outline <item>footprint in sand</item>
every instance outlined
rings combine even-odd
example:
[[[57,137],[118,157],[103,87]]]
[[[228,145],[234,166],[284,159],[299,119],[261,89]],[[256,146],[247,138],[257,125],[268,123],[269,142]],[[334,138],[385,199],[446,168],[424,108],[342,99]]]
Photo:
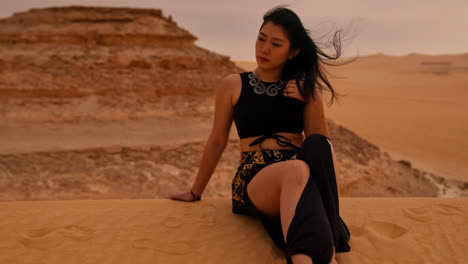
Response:
[[[435,211],[441,214],[449,216],[458,215],[463,216],[464,214],[464,213],[459,207],[445,204],[436,204],[431,207],[435,210]]]
[[[432,217],[430,210],[430,208],[424,207],[420,207],[416,208],[408,208],[403,210],[403,213],[409,218],[419,222],[427,222],[431,221]]]
[[[439,214],[449,216],[455,216],[453,215],[463,216],[464,212],[458,207],[444,204],[434,204],[434,205],[412,208],[404,209],[403,211],[406,216],[416,221],[423,222],[430,222],[432,219],[432,213]]]
[[[390,222],[375,221],[371,221],[367,226],[369,231],[377,233],[387,238],[391,239],[395,239],[400,237],[407,233],[409,230],[405,228]]]
[[[69,225],[59,228],[44,228],[34,229],[30,230],[25,233],[19,238],[19,242],[29,248],[44,249],[54,248],[62,244],[63,240],[68,238],[75,241],[85,241],[90,239],[93,237],[94,231],[93,229],[83,226],[75,225]]]
[[[133,241],[133,247],[137,249],[145,249],[154,250],[165,253],[171,255],[185,255],[196,252],[201,248],[201,246],[198,241],[194,240],[184,240],[171,242],[154,240],[150,238],[140,238],[142,239],[137,239]]]
[[[216,206],[212,204],[201,204],[203,205],[191,206],[185,206],[178,210],[175,214],[165,218],[162,223],[165,227],[172,228],[178,228],[186,224],[192,224],[199,223],[210,226],[213,226],[217,224],[216,213],[215,214]]]
[[[366,230],[361,227],[356,226],[351,224],[348,224],[347,226],[349,230],[352,237],[358,237],[362,235],[365,231]]]

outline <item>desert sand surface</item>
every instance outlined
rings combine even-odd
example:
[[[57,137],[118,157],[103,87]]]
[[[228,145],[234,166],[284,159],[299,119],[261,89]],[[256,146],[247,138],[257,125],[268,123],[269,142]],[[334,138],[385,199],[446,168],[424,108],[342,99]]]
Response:
[[[237,132],[233,123],[228,144],[204,192],[202,202],[188,203],[160,199],[172,193],[189,190],[196,176],[201,156],[213,122],[214,90],[219,81],[228,74],[251,70],[255,65],[250,62],[233,62],[229,57],[195,46],[196,37],[156,9],[62,7],[28,10],[0,20],[0,225],[0,263],[285,263],[283,253],[277,250],[257,220],[231,213],[231,185],[240,157]],[[468,180],[466,176],[466,111],[466,54],[436,57],[420,55],[397,57],[379,55],[362,57],[354,63],[332,69],[334,73],[348,79],[331,79],[338,92],[351,94],[327,110],[329,130],[337,160],[336,165],[341,214],[351,232],[351,252],[336,255],[339,263],[465,263],[467,259],[462,253],[468,244],[467,213]],[[451,64],[424,64],[441,59]]]
[[[162,145],[182,143],[188,141],[201,141],[206,140],[207,134],[211,128],[211,124],[207,122],[201,122],[195,118],[187,118],[174,117],[170,118],[146,118],[143,120],[120,120],[103,122],[101,121],[85,121],[79,122],[57,123],[46,122],[33,124],[17,123],[11,123],[0,126],[2,130],[2,135],[4,140],[0,140],[0,154],[7,154],[66,150],[83,149],[93,147],[122,146],[138,146],[147,144]],[[190,127],[190,131],[182,129],[180,129]]]
[[[360,57],[350,64],[327,68],[336,78],[330,77],[330,81],[338,93],[345,94],[339,102],[325,108],[328,117],[377,145],[396,159],[410,160],[415,167],[434,172],[445,177],[467,181],[468,179],[468,116],[468,53],[452,55],[439,55],[411,54],[404,56],[389,56],[382,54]],[[254,69],[256,65],[255,61],[235,61],[238,65],[248,70]]]
[[[249,216],[231,214],[231,200],[225,198],[211,198],[194,203],[190,203],[160,199],[144,199],[6,202],[0,203],[0,263],[175,263],[285,263],[284,255],[269,239],[259,221]],[[468,230],[468,198],[342,198],[341,203],[341,214],[351,233],[350,252],[336,254],[337,261],[342,264],[411,263],[449,263],[462,264],[468,261],[466,250]]]

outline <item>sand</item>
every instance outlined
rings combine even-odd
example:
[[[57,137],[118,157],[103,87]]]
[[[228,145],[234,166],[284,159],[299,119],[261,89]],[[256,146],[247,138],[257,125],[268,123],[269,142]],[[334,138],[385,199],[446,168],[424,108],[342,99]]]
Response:
[[[259,221],[249,216],[236,215],[231,212],[231,201],[226,198],[213,198],[191,203],[162,199],[46,201],[22,202],[0,202],[0,263],[135,263],[285,263],[283,252],[276,248],[263,229]],[[351,251],[337,254],[338,262],[344,264],[404,263],[467,263],[466,249],[468,234],[468,198],[341,198],[341,216],[348,225],[351,235]]]

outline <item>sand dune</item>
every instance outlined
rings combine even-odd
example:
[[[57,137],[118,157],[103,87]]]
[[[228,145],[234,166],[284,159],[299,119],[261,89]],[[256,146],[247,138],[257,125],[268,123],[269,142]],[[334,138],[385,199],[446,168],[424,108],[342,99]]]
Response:
[[[48,201],[32,202],[0,202],[0,263],[174,263],[285,263],[283,253],[275,247],[257,220],[247,216],[231,214],[231,200],[225,198],[213,199],[190,203],[161,199]],[[428,263],[432,264],[453,263],[462,264],[468,261],[465,250],[468,236],[468,198],[342,198],[341,203],[341,214],[351,233],[350,252],[336,254],[340,264],[408,263]]]

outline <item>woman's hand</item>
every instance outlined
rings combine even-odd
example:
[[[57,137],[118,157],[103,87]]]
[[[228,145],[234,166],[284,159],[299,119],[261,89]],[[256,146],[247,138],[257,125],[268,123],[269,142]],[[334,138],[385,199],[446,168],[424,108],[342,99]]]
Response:
[[[290,80],[286,85],[285,89],[283,91],[283,96],[284,96],[297,99],[303,101],[304,101],[304,99],[300,93],[296,84],[296,81],[294,80]],[[301,86],[303,84],[302,80],[301,82]]]
[[[167,199],[169,199],[183,201],[191,202],[196,200],[196,197],[193,196],[190,191],[188,192],[183,192],[170,195],[165,197]]]

